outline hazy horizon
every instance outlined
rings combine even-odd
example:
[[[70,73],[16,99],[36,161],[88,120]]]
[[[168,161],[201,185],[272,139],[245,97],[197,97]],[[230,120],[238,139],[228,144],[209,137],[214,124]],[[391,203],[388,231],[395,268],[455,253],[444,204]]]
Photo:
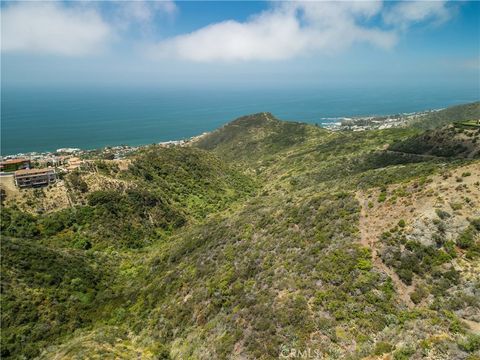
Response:
[[[372,84],[419,84],[435,86],[440,83],[479,87],[480,55],[478,40],[480,3],[472,1],[462,2],[433,1],[417,2],[213,2],[134,1],[126,2],[7,2],[2,2],[2,84],[5,89],[16,86],[37,87],[59,86],[180,87],[187,88],[218,87],[262,87],[266,89],[277,86],[311,87],[338,84],[365,86]]]

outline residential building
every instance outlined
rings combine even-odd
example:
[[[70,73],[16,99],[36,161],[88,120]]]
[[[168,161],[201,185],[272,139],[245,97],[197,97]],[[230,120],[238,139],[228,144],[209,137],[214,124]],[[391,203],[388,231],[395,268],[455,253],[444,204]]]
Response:
[[[5,160],[0,162],[0,172],[13,172],[17,170],[24,169],[28,169],[31,167],[31,163],[29,159],[19,158],[15,159],[11,159]]]
[[[21,188],[30,187],[45,186],[56,181],[56,171],[52,168],[40,168],[38,169],[27,169],[19,170],[15,171],[15,184]]]
[[[84,161],[77,157],[73,157],[67,160],[67,171],[73,171],[81,167],[82,164],[84,164]]]

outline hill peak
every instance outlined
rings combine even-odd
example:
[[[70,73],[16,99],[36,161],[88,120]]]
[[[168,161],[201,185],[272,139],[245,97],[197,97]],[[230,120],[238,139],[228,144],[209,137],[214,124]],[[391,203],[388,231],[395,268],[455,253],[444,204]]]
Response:
[[[261,112],[257,113],[248,115],[240,117],[226,124],[225,126],[233,125],[242,126],[260,126],[269,123],[273,121],[279,121],[272,113],[268,112]]]

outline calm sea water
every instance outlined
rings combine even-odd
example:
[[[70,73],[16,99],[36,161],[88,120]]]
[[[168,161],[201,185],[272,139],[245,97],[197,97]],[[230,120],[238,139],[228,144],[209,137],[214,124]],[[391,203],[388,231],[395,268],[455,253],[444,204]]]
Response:
[[[389,88],[346,88],[255,90],[205,90],[109,89],[84,88],[80,89],[2,89],[1,102],[1,155],[35,151],[48,151],[63,147],[75,147],[89,149],[121,144],[138,145],[185,138],[212,130],[237,117],[251,113],[269,111],[280,119],[319,123],[334,121],[325,119],[344,116],[397,113],[444,107],[479,100],[479,88],[432,87],[427,89],[412,87],[395,87]]]

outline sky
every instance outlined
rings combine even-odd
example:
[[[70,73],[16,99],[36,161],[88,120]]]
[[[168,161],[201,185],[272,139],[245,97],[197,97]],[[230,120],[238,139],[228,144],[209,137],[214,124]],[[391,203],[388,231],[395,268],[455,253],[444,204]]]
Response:
[[[77,1],[1,1],[1,65],[2,87],[91,86],[144,87],[250,87],[261,88],[282,87],[375,86],[385,84],[416,84],[424,86],[451,86],[470,87],[480,93],[480,1],[410,1],[406,2],[380,1],[292,1],[288,2],[224,1],[203,2],[199,1]]]

